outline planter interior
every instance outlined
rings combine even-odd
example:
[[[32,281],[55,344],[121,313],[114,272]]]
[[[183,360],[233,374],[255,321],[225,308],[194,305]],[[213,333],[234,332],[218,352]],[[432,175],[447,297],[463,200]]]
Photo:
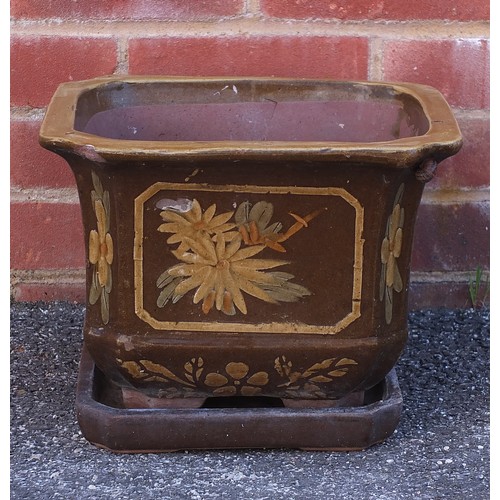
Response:
[[[367,403],[366,394],[385,382],[406,343],[407,299],[413,228],[424,184],[433,177],[438,163],[459,150],[462,137],[450,110],[440,93],[430,87],[408,84],[267,79],[220,78],[112,77],[61,85],[50,104],[40,133],[41,144],[66,158],[78,183],[87,246],[87,308],[84,332],[85,346],[103,381],[120,394],[114,411],[132,412],[141,407],[162,409],[203,407],[198,414],[202,421],[212,398],[266,398],[273,405],[324,412],[334,427],[343,425],[331,408],[350,406],[371,410],[370,419],[384,412]],[[88,435],[99,417],[88,393],[80,401],[82,421]],[[398,421],[375,440],[365,439],[346,447],[361,449],[388,436]],[[352,417],[351,435],[366,431],[366,422]],[[116,449],[138,450],[145,445],[123,439]],[[181,448],[199,447],[199,441],[186,439]],[[326,439],[324,449],[342,449]],[[93,441],[113,449],[102,436]],[[229,425],[240,425],[235,413]],[[270,420],[283,418],[270,411]],[[386,399],[392,410],[399,406]]]

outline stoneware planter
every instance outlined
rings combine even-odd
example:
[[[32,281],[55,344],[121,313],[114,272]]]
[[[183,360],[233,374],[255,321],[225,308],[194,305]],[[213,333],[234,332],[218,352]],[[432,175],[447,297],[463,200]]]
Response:
[[[39,136],[42,145],[65,158],[75,174],[82,209],[87,260],[87,304],[77,403],[80,425],[88,440],[116,451],[156,451],[189,448],[288,446],[319,449],[359,449],[387,438],[398,424],[401,400],[393,368],[407,340],[407,298],[413,227],[424,184],[433,177],[438,163],[460,149],[461,135],[451,111],[438,90],[423,85],[254,78],[109,77],[60,85],[50,104]]]

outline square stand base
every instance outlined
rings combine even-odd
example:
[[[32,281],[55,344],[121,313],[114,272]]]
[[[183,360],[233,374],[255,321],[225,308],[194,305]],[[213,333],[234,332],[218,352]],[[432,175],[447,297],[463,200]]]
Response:
[[[363,404],[359,406],[316,408],[285,408],[278,398],[242,398],[238,401],[233,401],[233,406],[178,409],[168,408],[123,408],[113,402],[113,390],[84,347],[82,352],[76,398],[77,417],[84,437],[93,444],[115,452],[130,453],[161,452],[202,449],[273,448],[293,448],[307,450],[341,451],[361,450],[383,441],[393,433],[399,422],[402,408],[402,398],[394,368],[377,386],[365,392]]]

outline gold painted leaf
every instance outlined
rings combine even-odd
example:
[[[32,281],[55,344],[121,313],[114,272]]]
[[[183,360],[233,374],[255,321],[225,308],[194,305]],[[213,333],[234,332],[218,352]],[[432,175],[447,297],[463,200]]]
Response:
[[[107,282],[108,282],[109,266],[105,260],[101,255],[97,263],[97,274],[98,282],[101,287],[105,287]]]
[[[271,297],[277,301],[288,302],[294,302],[298,301],[302,297],[311,295],[310,291],[304,287],[295,283],[283,282],[281,285],[273,287],[268,285],[262,285],[262,287]]]
[[[111,269],[108,264],[108,271],[105,286],[104,288],[106,293],[110,294],[112,287],[112,274]]]
[[[202,217],[202,219],[206,224],[210,223],[214,216],[216,211],[216,204],[213,204],[207,208]]]
[[[326,359],[319,363],[317,363],[313,365],[302,374],[302,377],[306,378],[310,376],[319,371],[324,370],[328,368],[333,364],[334,360],[334,358],[328,358],[330,359]]]
[[[106,253],[105,257],[106,261],[109,265],[111,265],[113,261],[113,254],[114,250],[113,245],[113,241],[111,235],[108,233],[106,233],[105,237]]]
[[[89,297],[89,302],[92,306],[96,303],[100,296],[102,291],[102,289],[98,284],[97,277],[97,273],[95,269],[94,270],[92,274],[92,281],[90,286]]]
[[[164,223],[159,226],[157,230],[160,232],[173,233],[177,233],[185,229],[185,226],[177,222],[171,222],[167,223]]]
[[[110,199],[109,192],[105,191],[102,198],[103,200],[103,205],[105,212],[106,216],[105,221],[105,230],[107,233],[110,229]]]
[[[389,235],[389,239],[392,243],[393,242],[395,237],[395,234],[399,226],[400,215],[400,211],[401,209],[399,204],[397,204],[394,208],[392,214],[390,218]]]
[[[89,260],[91,264],[95,264],[98,262],[100,254],[100,245],[99,236],[96,230],[91,230],[89,236]]]
[[[157,288],[162,288],[170,283],[171,283],[174,278],[174,276],[170,274],[170,269],[172,268],[169,268],[160,275],[157,280],[156,284]]]
[[[184,381],[178,377],[164,366],[153,362],[148,360],[140,360],[140,362],[150,373],[160,375],[166,378],[177,382],[184,385],[191,386],[194,385]]]
[[[188,374],[185,374],[185,378],[190,382],[194,384],[194,377],[193,379],[192,375]]]
[[[229,382],[227,378],[224,376],[220,374],[216,373],[209,373],[205,378],[205,384],[209,386],[210,387],[220,387],[225,385]]]
[[[269,269],[285,265],[290,263],[289,261],[269,259],[246,259],[240,262],[241,261],[235,262],[231,261],[231,268],[237,271],[241,269],[249,269],[262,270]]]
[[[349,365],[358,365],[358,363],[352,359],[348,358],[341,358],[335,365],[336,367],[340,366]]]
[[[341,377],[347,374],[348,370],[347,368],[343,368],[335,370],[328,372],[329,375],[335,377]]]
[[[393,243],[394,248],[393,251],[394,257],[398,258],[400,255],[402,247],[402,244],[403,232],[401,228],[398,228],[395,235],[395,239]]]
[[[250,258],[259,253],[265,248],[265,245],[256,245],[248,247],[241,249],[239,249],[230,259],[232,263]]]
[[[200,285],[195,293],[193,300],[193,303],[196,304],[207,297],[209,293],[213,291],[217,274],[217,270],[213,267],[211,267],[208,274],[204,280]]]
[[[104,290],[103,290],[101,294],[101,314],[102,320],[104,324],[108,324],[109,322],[109,293]]]
[[[237,225],[242,225],[248,222],[249,218],[249,214],[251,205],[250,202],[246,201],[239,205],[235,213],[234,218],[235,221]]]
[[[405,214],[404,208],[401,208],[400,214],[399,227],[402,228],[403,228],[404,224]]]
[[[236,314],[236,312],[231,294],[226,289],[223,296],[223,300],[221,309],[224,314],[231,316]]]
[[[212,394],[219,396],[233,396],[235,395],[237,391],[235,387],[233,386],[227,386],[223,387],[220,387],[214,390]]]
[[[222,214],[216,216],[212,219],[210,223],[210,227],[214,230],[221,230],[217,228],[222,225],[225,224],[230,220],[234,213],[234,211],[230,211],[232,212],[226,212]],[[229,229],[231,229],[235,227],[235,226],[236,225],[231,223]]]
[[[94,187],[95,190],[97,195],[101,198],[102,198],[103,194],[103,187],[101,182],[99,178],[96,173],[92,170],[91,174]]]
[[[405,187],[404,183],[402,183],[398,189],[395,199],[394,205],[399,204],[401,203]]]
[[[199,203],[196,199],[194,199],[190,210],[184,214],[186,218],[187,219],[191,222],[197,222],[201,220],[202,218],[202,211],[201,207]]]
[[[227,364],[225,369],[228,374],[234,379],[239,380],[243,378],[247,375],[249,370],[249,366],[244,363],[238,362],[232,362]]]
[[[320,375],[308,379],[312,382],[321,383],[328,383],[333,381],[330,378]]]
[[[249,221],[254,221],[257,225],[258,229],[262,232],[266,228],[272,217],[273,213],[273,206],[271,203],[264,201],[259,201],[254,205],[250,211],[249,216]]]
[[[395,262],[394,269],[394,282],[393,286],[395,291],[397,292],[401,292],[403,288],[403,284],[402,279],[397,265]]]
[[[248,378],[247,383],[251,385],[263,386],[268,384],[269,380],[268,374],[265,372],[257,372],[250,377]]]
[[[134,361],[124,361],[126,362],[121,362],[121,367],[122,367],[134,378],[138,379],[143,378],[147,376],[147,374],[143,371],[138,363]]]
[[[386,287],[385,292],[385,315],[386,323],[389,324],[392,322],[393,300],[393,291],[392,287]]]
[[[202,308],[202,312],[207,315],[209,311],[213,308],[215,301],[215,290],[211,290],[205,297],[203,301]]]
[[[210,267],[206,266],[201,270],[190,277],[186,279],[179,283],[175,289],[175,295],[185,295],[186,293],[202,284],[203,282],[208,276],[210,272]]]
[[[234,233],[234,237],[230,240],[228,245],[225,249],[224,253],[224,257],[226,260],[230,260],[239,249],[241,247],[241,243],[242,239],[240,233]]]
[[[102,200],[98,199],[95,204],[96,216],[98,229],[96,230],[99,234],[100,242],[103,242],[107,231],[106,228],[107,224],[106,220],[107,218],[103,204]]]
[[[234,275],[234,279],[237,287],[250,295],[269,303],[277,303],[275,299],[274,299],[265,291],[243,277],[238,275]]]
[[[165,222],[178,223],[183,227],[187,227],[189,226],[189,222],[186,218],[179,214],[173,211],[169,210],[165,210],[165,211],[160,212],[160,216]]]
[[[247,309],[245,301],[243,296],[237,283],[228,269],[222,269],[222,279],[226,289],[230,293],[232,300],[230,301],[235,303],[234,304],[243,314],[247,314]]]
[[[168,301],[174,297],[175,290],[177,286],[182,282],[182,278],[177,278],[173,279],[170,283],[166,284],[160,293],[157,299],[157,306],[161,308],[165,306]]]
[[[240,391],[243,396],[254,396],[262,392],[262,389],[259,387],[242,386]]]
[[[390,246],[388,238],[387,237],[383,240],[381,248],[381,262],[385,265],[388,261],[390,253]]]
[[[386,286],[390,288],[393,286],[394,280],[394,275],[395,259],[391,254],[390,256],[387,263],[386,276]]]

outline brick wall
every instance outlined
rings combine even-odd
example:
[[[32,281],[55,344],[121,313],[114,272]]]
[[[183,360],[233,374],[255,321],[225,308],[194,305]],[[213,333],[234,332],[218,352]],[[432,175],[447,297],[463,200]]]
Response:
[[[48,100],[60,82],[110,74],[236,75],[263,75],[420,82],[439,88],[453,107],[464,136],[464,147],[458,155],[441,163],[437,177],[427,185],[416,228],[410,301],[412,306],[466,306],[468,298],[467,283],[477,266],[489,267],[489,3],[485,0],[421,0],[415,3],[392,0],[133,0],[43,0],[11,0],[11,260],[13,297],[17,300],[84,300],[84,244],[76,188],[72,175],[62,159],[38,146],[37,135]]]

